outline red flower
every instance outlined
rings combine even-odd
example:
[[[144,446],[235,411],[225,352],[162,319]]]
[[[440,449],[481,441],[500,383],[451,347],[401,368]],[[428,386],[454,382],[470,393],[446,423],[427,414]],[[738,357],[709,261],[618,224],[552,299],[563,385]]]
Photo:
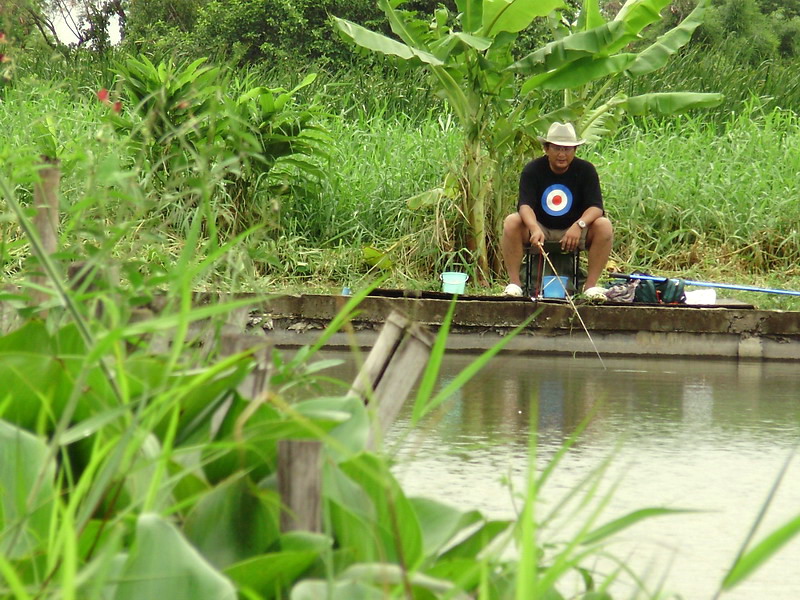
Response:
[[[122,108],[122,103],[121,101],[117,101],[113,103],[112,110],[116,113],[120,113]]]
[[[6,43],[6,36],[4,32],[0,32],[0,44],[5,43]]]
[[[109,101],[109,93],[107,89],[103,88],[97,92],[97,96],[98,100],[104,103],[108,103]]]

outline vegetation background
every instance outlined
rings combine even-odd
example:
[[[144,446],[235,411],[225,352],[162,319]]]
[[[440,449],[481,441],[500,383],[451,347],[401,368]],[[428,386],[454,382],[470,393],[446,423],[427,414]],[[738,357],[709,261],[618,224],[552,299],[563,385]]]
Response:
[[[432,94],[428,79],[396,62],[363,53],[334,34],[329,18],[339,16],[391,34],[382,12],[373,0],[337,1],[272,0],[149,2],[39,2],[15,0],[4,5],[4,108],[0,116],[7,173],[36,145],[35,127],[21,130],[17,123],[41,123],[43,114],[57,116],[59,153],[76,164],[64,197],[70,206],[78,205],[87,185],[109,185],[107,181],[86,179],[96,157],[108,158],[101,145],[118,143],[112,136],[98,136],[107,120],[94,93],[110,88],[127,112],[136,108],[121,86],[118,65],[142,53],[156,65],[166,60],[177,69],[201,57],[220,67],[227,83],[215,82],[216,105],[204,104],[205,111],[222,111],[224,91],[245,91],[259,86],[290,90],[311,73],[317,79],[294,95],[293,100],[329,138],[312,152],[315,169],[292,173],[286,164],[252,176],[245,186],[217,185],[212,194],[217,219],[237,222],[231,231],[258,226],[235,250],[241,270],[222,276],[244,289],[302,288],[329,291],[364,285],[378,274],[389,274],[388,286],[436,289],[440,271],[454,267],[474,272],[472,256],[459,236],[459,209],[447,201],[411,209],[408,199],[445,185],[462,149],[449,106]],[[726,101],[716,108],[663,118],[629,118],[604,138],[584,148],[581,154],[599,165],[608,211],[616,226],[614,261],[618,269],[730,283],[785,288],[796,287],[798,246],[795,192],[798,88],[797,55],[800,50],[800,3],[791,1],[716,0],[689,44],[663,70],[621,84],[627,94],[687,89],[723,93]],[[162,235],[149,230],[148,252],[167,265],[183,233],[173,225],[186,220],[192,207],[174,203]],[[695,4],[684,0],[671,3],[661,23],[645,31],[650,40],[685,18]],[[524,31],[520,51],[537,49],[550,35],[545,22]],[[792,296],[732,294],[765,307],[794,307]],[[76,42],[67,44],[54,37],[54,15],[68,14]],[[433,15],[440,3],[420,0],[403,3],[404,10]],[[514,210],[516,183],[510,182],[502,200],[507,211]],[[124,150],[118,155],[120,169],[133,165],[139,159]],[[172,187],[178,194],[186,174],[171,169]],[[520,145],[521,158],[533,157],[539,150],[531,143]],[[144,250],[120,244],[117,253],[131,257]],[[19,260],[5,261],[6,276],[19,272]],[[497,269],[490,292],[500,291],[503,274]],[[146,194],[161,193],[140,173]],[[603,8],[611,16],[620,5],[609,1]],[[193,152],[214,152],[195,144]],[[218,119],[209,112],[201,118]],[[94,145],[96,154],[84,155]]]
[[[391,35],[379,0],[96,0],[6,0],[0,7],[0,255],[2,266],[0,372],[0,596],[17,599],[242,598],[496,598],[559,598],[563,580],[583,586],[575,598],[609,598],[616,578],[630,575],[635,591],[648,598],[665,597],[615,561],[610,572],[594,568],[608,538],[643,519],[676,511],[650,507],[601,525],[605,464],[569,493],[581,531],[565,541],[545,537],[549,515],[538,515],[536,497],[580,432],[551,460],[537,466],[535,409],[531,428],[529,481],[516,522],[500,522],[403,494],[390,474],[391,458],[366,448],[369,417],[361,399],[323,393],[321,383],[348,388],[320,374],[332,364],[314,355],[372,285],[436,289],[442,269],[474,269],[474,250],[464,244],[463,213],[451,199],[452,177],[463,149],[456,118],[425,77],[401,62],[366,54],[334,35],[333,16]],[[725,95],[715,108],[667,117],[626,117],[580,152],[598,165],[616,234],[614,261],[619,269],[785,288],[800,287],[797,194],[800,0],[714,0],[703,24],[663,70],[615,84],[624,95],[685,89]],[[221,321],[253,299],[195,307],[194,292],[338,291],[346,285],[356,293],[319,341],[290,357],[274,351],[263,390],[247,394],[242,387],[259,363],[251,351],[225,355],[219,348]],[[324,442],[326,532],[281,532],[275,466],[278,441],[310,437]],[[57,254],[48,255],[30,225],[42,156],[60,165],[61,218]],[[414,404],[414,424],[438,408],[498,351],[498,345],[436,393],[435,384],[445,345],[444,324]],[[734,588],[800,530],[798,517],[750,547],[757,521],[719,590]],[[562,18],[545,18],[519,34],[519,52],[534,51],[575,19],[583,3],[568,2]],[[691,14],[695,3],[676,0],[638,42],[644,46]],[[416,0],[402,3],[404,14],[448,21],[457,4]],[[761,306],[796,308],[794,298],[772,294],[740,294]],[[536,155],[537,147],[523,136],[515,147],[518,161]],[[515,207],[514,176],[499,197],[506,211]],[[562,96],[541,96],[542,108],[561,106]],[[505,283],[496,271],[486,282],[494,293]],[[55,35],[63,26],[72,29],[74,43]],[[610,1],[601,6],[607,17],[622,7]],[[44,293],[45,301],[32,306],[28,292]],[[72,265],[71,287],[65,287],[64,265]],[[161,311],[148,311],[157,296]]]

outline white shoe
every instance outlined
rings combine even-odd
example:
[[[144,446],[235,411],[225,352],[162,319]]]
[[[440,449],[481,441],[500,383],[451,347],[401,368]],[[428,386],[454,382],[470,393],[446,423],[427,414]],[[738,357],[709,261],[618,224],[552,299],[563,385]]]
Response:
[[[603,300],[603,301],[607,299],[606,293],[606,289],[598,286],[594,286],[587,289],[583,292],[584,297],[590,300]]]
[[[523,296],[523,292],[522,288],[518,285],[513,283],[509,283],[504,290],[503,295],[508,296],[515,297],[519,297]]]

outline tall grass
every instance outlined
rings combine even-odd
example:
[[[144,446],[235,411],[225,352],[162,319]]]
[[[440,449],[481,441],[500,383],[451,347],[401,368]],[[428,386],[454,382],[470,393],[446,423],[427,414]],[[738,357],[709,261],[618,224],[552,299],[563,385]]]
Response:
[[[723,110],[668,118],[631,120],[613,137],[580,152],[598,165],[608,211],[616,227],[614,258],[620,267],[722,282],[783,288],[800,286],[798,222],[794,199],[799,143],[797,113],[789,108],[798,104],[791,77],[783,88],[775,83],[780,65],[740,66],[697,48],[651,84],[661,89],[722,90],[732,103]],[[454,206],[445,203],[411,210],[406,199],[442,185],[459,155],[459,133],[447,111],[417,76],[373,66],[372,72],[339,74],[323,73],[315,84],[300,91],[303,97],[317,100],[327,114],[320,124],[330,132],[329,160],[322,178],[289,188],[280,197],[257,197],[265,228],[249,236],[228,270],[197,285],[235,286],[243,290],[284,288],[326,291],[362,285],[388,273],[387,286],[436,289],[441,269],[469,264],[469,254],[453,245],[452,226],[457,220]],[[84,224],[96,217],[107,218],[131,202],[91,202],[103,189],[121,190],[131,179],[119,180],[120,168],[134,160],[104,123],[94,92],[109,74],[93,64],[83,70],[84,86],[22,76],[8,89],[0,107],[0,131],[4,173],[24,173],[38,154],[36,128],[20,124],[46,124],[45,114],[56,124],[65,160],[63,195],[65,205],[82,211]],[[170,206],[173,221],[159,229],[144,219],[135,237],[121,233],[115,244],[118,253],[166,268],[181,244],[190,212],[181,208],[182,185],[197,173],[177,174],[174,187],[157,190],[149,188],[146,173],[138,190],[150,206]],[[237,205],[227,195],[219,164],[207,164],[212,218],[222,223],[236,218]],[[6,244],[6,274],[18,272],[25,245],[7,223],[2,243]],[[291,87],[306,74],[253,70],[250,80]],[[762,306],[790,308],[798,304],[789,296],[731,294]],[[387,255],[383,270],[365,255],[365,247]],[[133,220],[159,214],[143,210],[129,214]],[[17,176],[23,195],[31,186]]]
[[[800,110],[800,77],[795,60],[777,58],[753,64],[746,59],[746,49],[741,49],[732,43],[724,47],[710,46],[699,44],[687,47],[663,69],[644,77],[631,79],[625,92],[631,95],[649,92],[653,90],[715,92],[725,94],[724,102],[719,106],[703,113],[708,120],[723,125],[732,114],[746,114],[754,96],[759,99],[764,110],[780,109],[796,111]]]
[[[609,213],[616,225],[615,253],[623,265],[677,274],[696,279],[725,278],[731,283],[776,285],[797,282],[800,239],[796,225],[800,216],[795,197],[795,183],[800,161],[794,149],[800,145],[797,114],[789,111],[765,109],[754,99],[741,114],[731,115],[720,128],[700,115],[685,116],[665,122],[632,122],[617,138],[591,150],[589,156],[599,165]]]

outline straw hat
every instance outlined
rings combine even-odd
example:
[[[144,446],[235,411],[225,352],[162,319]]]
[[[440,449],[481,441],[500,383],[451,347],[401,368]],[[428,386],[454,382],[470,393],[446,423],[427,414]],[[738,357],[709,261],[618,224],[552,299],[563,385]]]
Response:
[[[578,139],[573,125],[568,123],[553,122],[548,129],[547,135],[543,137],[539,136],[538,139],[542,144],[549,143],[555,144],[561,146],[567,146],[574,147],[585,143],[585,139]]]

